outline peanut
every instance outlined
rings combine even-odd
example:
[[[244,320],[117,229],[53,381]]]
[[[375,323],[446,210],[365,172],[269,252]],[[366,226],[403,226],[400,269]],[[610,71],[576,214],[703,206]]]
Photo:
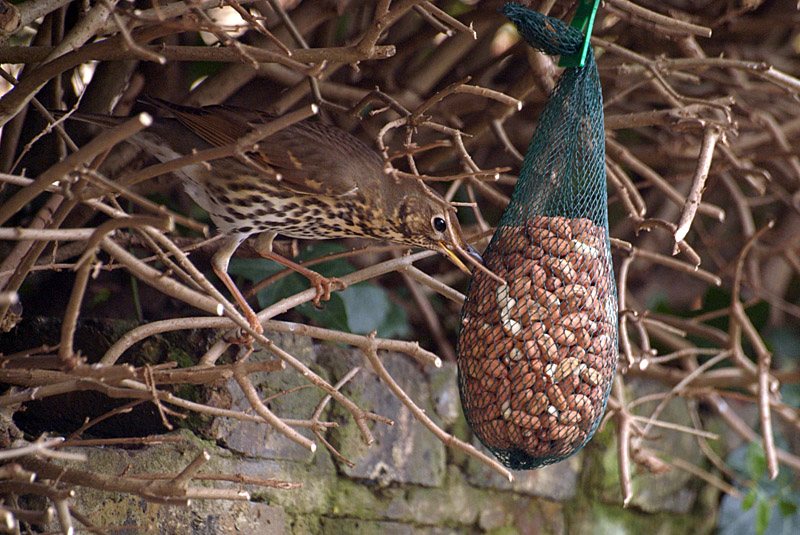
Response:
[[[520,366],[513,367],[509,376],[512,382],[512,387],[515,391],[519,392],[523,390],[532,388],[536,380],[536,376],[530,372],[523,372]]]
[[[489,447],[498,450],[520,449],[534,458],[557,457],[570,454],[585,441],[601,416],[616,360],[616,309],[606,231],[588,219],[538,216],[519,226],[505,226],[500,228],[484,258],[487,267],[508,282],[502,285],[481,272],[474,275],[462,317],[458,354],[464,411],[478,438]]]
[[[577,338],[574,332],[566,328],[561,324],[557,324],[551,329],[552,337],[558,345],[563,345],[572,346],[577,343]]]
[[[481,423],[486,422],[490,420],[499,419],[501,415],[500,407],[495,403],[491,403],[481,411],[477,414],[474,420],[477,423]]]
[[[523,332],[523,328],[521,323],[512,319],[508,318],[503,320],[503,329],[508,336],[514,337],[521,336]]]
[[[513,362],[517,362],[521,360],[525,356],[522,350],[514,346],[508,353],[508,357],[509,363]]]
[[[591,347],[591,337],[587,329],[583,328],[574,331],[576,332],[577,342],[580,347],[585,350]]]
[[[551,361],[555,361],[558,360],[558,348],[554,339],[550,335],[546,333],[542,333],[536,341],[539,345],[541,351],[545,358]]]
[[[531,261],[521,254],[519,253],[514,253],[505,257],[502,263],[504,266],[506,272],[511,274],[511,279],[515,280],[527,275],[527,271],[530,269]]]
[[[611,337],[606,334],[601,334],[593,338],[591,346],[592,349],[595,353],[602,354],[608,349],[610,348],[611,342]]]
[[[541,425],[539,418],[525,411],[520,410],[512,411],[511,421],[518,426],[533,430],[539,429]]]
[[[530,271],[531,275],[530,276],[532,283],[532,287],[543,287],[547,278],[547,273],[544,268],[544,267],[538,264],[532,264]]]
[[[541,352],[538,343],[534,340],[529,340],[525,342],[525,349],[527,358],[532,362],[539,362],[540,357],[542,353]]]
[[[543,392],[536,392],[533,396],[533,398],[529,405],[528,410],[531,414],[537,415],[542,414],[546,412],[549,405],[549,401],[546,394]]]
[[[516,306],[512,313],[511,317],[526,324],[541,321],[549,318],[549,312],[547,308],[541,305],[530,295],[526,295],[516,300]]]
[[[487,391],[491,392],[495,391],[498,387],[498,379],[489,375],[483,375],[477,379],[479,382],[481,389]]]
[[[542,233],[546,232],[549,234],[543,237],[540,243],[541,247],[545,253],[555,256],[562,257],[572,251],[569,241],[563,239],[544,229],[536,229],[542,231]]]
[[[581,364],[580,360],[574,357],[570,357],[561,361],[558,365],[553,375],[553,382],[560,382],[574,373],[578,369]]]
[[[547,261],[547,264],[554,275],[562,280],[566,284],[574,283],[577,277],[576,272],[572,265],[567,259],[550,257]]]
[[[547,436],[549,440],[556,442],[572,442],[572,439],[577,436],[580,432],[579,428],[575,425],[560,424],[550,428]]]
[[[554,384],[548,386],[545,392],[548,399],[552,405],[560,412],[568,409],[568,408],[564,394],[559,386]]]
[[[571,312],[566,314],[562,314],[559,322],[563,327],[574,331],[580,328],[587,327],[591,321],[585,313],[579,312]]]
[[[585,256],[591,258],[597,258],[600,254],[598,249],[583,242],[578,240],[573,239],[569,243],[570,249],[580,255]]]
[[[506,284],[498,286],[496,293],[497,303],[501,309],[505,308],[511,299],[509,291],[509,286]]]
[[[549,277],[545,282],[545,288],[550,291],[556,293],[556,296],[558,296],[557,290],[563,286],[563,283],[561,279],[556,277]]]
[[[510,420],[512,411],[511,404],[510,400],[505,400],[500,406],[500,411],[501,415],[504,420]]]
[[[501,361],[484,357],[476,361],[476,366],[471,367],[467,372],[471,377],[479,379],[485,376],[496,378],[503,377],[506,373],[505,367]]]
[[[526,442],[526,439],[524,435],[523,428],[517,425],[512,422],[508,423],[508,437],[511,444],[518,447]]]
[[[581,415],[578,411],[572,410],[566,410],[559,415],[559,423],[567,425],[575,425],[580,423],[581,419]]]
[[[566,358],[573,357],[577,359],[582,362],[585,352],[580,345],[569,346],[563,345],[558,348],[559,360],[560,361]]]
[[[506,449],[511,445],[508,437],[507,424],[502,420],[496,419],[476,424],[474,430],[482,442],[489,448]]]
[[[574,220],[559,216],[552,217],[536,216],[531,222],[531,226],[535,228],[542,228],[547,229],[552,233],[556,235],[563,240],[569,241],[573,235],[573,222]]]
[[[501,320],[500,309],[492,304],[489,300],[485,299],[480,301],[475,308],[476,315],[482,319],[485,322],[489,324],[498,324]]]
[[[570,410],[579,412],[580,417],[579,421],[590,422],[594,420],[594,408],[590,398],[588,396],[580,394],[572,394],[565,399]]]
[[[512,280],[509,292],[511,297],[517,300],[529,296],[531,284],[532,284],[531,278],[527,276],[522,276],[524,277]]]
[[[545,227],[537,226],[533,226],[527,231],[532,243],[544,249],[543,244],[545,242],[556,241],[560,241],[558,236]]]
[[[495,237],[493,241],[497,249],[502,251],[507,254],[518,251],[524,253],[530,245],[528,240],[520,228],[511,226],[506,226],[497,230],[499,235]]]
[[[544,287],[537,287],[533,286],[531,292],[531,293],[537,302],[550,311],[560,307],[560,301],[555,293],[548,290]]]
[[[600,384],[602,378],[602,374],[598,371],[596,369],[588,367],[580,371],[580,375],[583,380],[587,383],[593,386],[596,386]]]
[[[561,300],[570,302],[573,309],[579,309],[578,305],[581,299],[585,297],[588,292],[587,287],[577,284],[567,284],[554,291],[555,295]]]

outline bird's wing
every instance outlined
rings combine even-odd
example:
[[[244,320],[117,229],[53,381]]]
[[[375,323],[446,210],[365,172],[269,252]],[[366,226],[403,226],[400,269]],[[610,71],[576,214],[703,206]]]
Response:
[[[357,174],[382,169],[382,162],[376,153],[352,136],[334,127],[304,121],[287,127],[261,141],[257,151],[248,152],[248,156],[257,163],[272,169],[279,175],[282,186],[297,193],[336,196],[352,194],[358,187]],[[189,108],[149,98],[151,104],[169,111],[181,124],[213,146],[225,146],[234,144],[258,125],[268,123],[274,116],[248,109],[229,106],[209,106],[201,108]],[[339,146],[343,140],[348,147],[354,146],[361,150],[355,151]],[[351,153],[367,150],[367,156],[356,157]],[[342,140],[341,135],[348,136]]]

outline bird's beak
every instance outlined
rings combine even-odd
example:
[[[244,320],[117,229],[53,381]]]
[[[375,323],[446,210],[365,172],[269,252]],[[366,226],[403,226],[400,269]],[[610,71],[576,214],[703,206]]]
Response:
[[[472,246],[465,242],[464,250],[468,256],[475,260],[479,264],[483,265],[483,260],[481,256]]]
[[[457,267],[468,275],[471,275],[471,272],[468,268],[463,262],[450,247],[450,246],[443,241],[439,241],[438,244],[443,252]]]
[[[440,240],[438,244],[445,255],[460,269],[466,274],[470,275],[472,274],[470,270],[458,256],[456,251],[460,252],[470,258],[471,263],[482,266],[483,262],[481,257],[474,248],[465,242],[462,247],[458,247],[454,251],[452,245]]]
[[[448,213],[448,219],[450,219],[448,227],[450,240],[441,240],[437,243],[446,256],[461,270],[469,275],[473,274],[458,255],[459,254],[468,262],[472,264],[479,269],[484,269],[482,258],[473,247],[468,244],[462,233],[460,225],[454,215],[454,210]]]

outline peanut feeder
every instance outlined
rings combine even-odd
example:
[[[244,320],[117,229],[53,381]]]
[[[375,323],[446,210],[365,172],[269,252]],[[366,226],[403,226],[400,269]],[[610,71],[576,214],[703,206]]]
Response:
[[[457,350],[461,399],[465,415],[476,436],[507,466],[514,469],[529,469],[559,461],[577,451],[590,439],[602,417],[618,361],[616,292],[608,236],[602,97],[595,63],[590,48],[586,54],[585,65],[567,68],[549,98],[533,136],[510,203],[483,257],[487,267],[507,283],[503,284],[479,271],[473,276],[462,313]],[[510,2],[502,9],[530,45],[552,55],[570,55],[580,52],[585,39],[579,30]]]

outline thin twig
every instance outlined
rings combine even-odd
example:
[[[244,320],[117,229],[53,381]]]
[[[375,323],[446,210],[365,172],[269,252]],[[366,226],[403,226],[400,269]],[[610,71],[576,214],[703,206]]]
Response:
[[[684,240],[688,233],[695,215],[700,204],[702,195],[709,170],[711,166],[714,148],[721,135],[720,129],[715,126],[708,126],[705,131],[697,162],[697,166],[692,181],[692,185],[688,195],[675,231],[674,237],[676,244]]]
[[[613,409],[617,427],[617,449],[620,483],[623,501],[623,507],[627,507],[633,497],[630,463],[630,447],[632,420],[626,406],[624,390],[624,385],[621,376],[618,374],[615,379],[613,387],[613,395],[609,400],[609,407]]]
[[[755,233],[746,243],[739,255],[731,298],[731,319],[744,331],[756,352],[758,360],[758,405],[763,444],[768,474],[773,481],[778,475],[779,469],[774,440],[770,406],[770,398],[773,393],[773,382],[769,377],[772,359],[772,354],[766,346],[745,312],[739,297],[743,267],[746,255],[760,237],[774,226],[774,222],[770,221],[766,226]],[[733,352],[738,355],[742,352],[741,343],[738,336],[731,336],[731,342],[735,344]]]
[[[477,459],[511,482],[513,478],[512,473],[494,459],[482,453],[472,446],[447,433],[437,426],[413,401],[388,372],[383,365],[377,355],[377,348],[374,344],[364,350],[364,354],[376,372],[400,401],[409,409],[413,416],[436,436],[447,446],[453,447]],[[374,338],[374,332],[369,335],[370,339]]]
[[[106,135],[95,138],[80,149],[46,171],[30,185],[24,188],[0,206],[0,225],[6,223],[10,217],[26,204],[33,200],[49,186],[59,180],[63,180],[69,172],[120,142],[152,124],[152,119],[147,113],[143,113],[108,131]]]
[[[253,408],[264,420],[285,436],[313,453],[316,449],[316,444],[312,441],[301,435],[275,416],[261,401],[255,389],[240,366],[234,366],[233,370],[235,379]]]
[[[686,22],[654,12],[626,0],[605,0],[611,5],[619,8],[639,18],[656,24],[659,31],[670,30],[677,33],[701,36],[702,37],[711,37],[712,33],[711,28],[697,25]]]

